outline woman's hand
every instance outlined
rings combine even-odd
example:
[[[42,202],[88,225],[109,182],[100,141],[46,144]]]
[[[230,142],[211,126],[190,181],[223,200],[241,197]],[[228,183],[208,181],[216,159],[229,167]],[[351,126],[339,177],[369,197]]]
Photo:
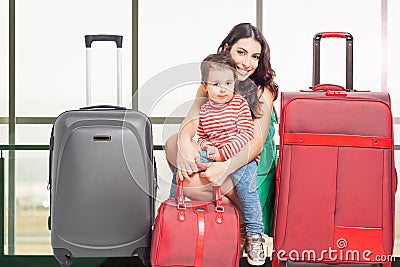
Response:
[[[200,161],[199,153],[193,144],[193,141],[187,138],[179,138],[178,141],[177,164],[178,171],[177,172],[177,179],[183,180],[185,179],[189,179],[192,174],[197,172],[198,170],[196,163]]]
[[[209,165],[206,171],[200,173],[200,178],[202,178],[206,179],[211,183],[215,185],[222,185],[226,178],[230,173],[228,171],[228,167],[230,162],[228,159],[227,161],[221,162],[214,162]]]

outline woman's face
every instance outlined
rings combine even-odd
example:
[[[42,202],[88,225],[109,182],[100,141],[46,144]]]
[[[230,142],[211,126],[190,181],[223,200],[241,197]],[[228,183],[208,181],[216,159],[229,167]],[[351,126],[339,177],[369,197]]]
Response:
[[[237,41],[231,48],[230,52],[231,56],[235,63],[238,74],[238,80],[243,81],[252,75],[255,71],[257,69],[262,48],[259,42],[251,38],[242,38]]]

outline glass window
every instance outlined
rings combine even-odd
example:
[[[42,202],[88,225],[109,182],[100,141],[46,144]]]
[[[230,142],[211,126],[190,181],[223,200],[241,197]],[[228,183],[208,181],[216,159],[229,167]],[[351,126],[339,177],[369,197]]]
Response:
[[[16,12],[16,116],[57,116],[64,111],[85,106],[85,57],[84,34],[119,34],[124,36],[123,63],[123,106],[131,106],[132,76],[132,1],[126,0],[72,0],[65,2],[46,0],[27,1],[15,0]],[[245,21],[256,25],[256,1],[238,0],[201,1],[159,0],[139,1],[139,81],[139,108],[149,116],[166,117],[185,116],[197,89],[200,75],[199,62],[210,53],[215,53],[220,43],[234,25]],[[276,79],[281,91],[297,91],[311,86],[312,70],[312,39],[315,33],[323,31],[346,31],[354,35],[354,88],[381,91],[381,0],[358,1],[336,0],[299,0],[290,2],[291,8],[287,9],[287,1],[269,0],[264,2],[263,18],[263,32],[271,48],[272,66],[277,75]],[[8,165],[6,160],[5,199],[5,254],[11,245],[13,254],[52,254],[50,243],[50,233],[47,229],[47,218],[49,214],[49,192],[46,187],[48,176],[48,151],[16,151],[15,156],[15,212],[8,213]],[[94,43],[92,55],[92,104],[116,103],[116,45],[109,43]],[[393,0],[387,0],[389,5],[388,12],[388,89],[392,99],[392,107],[399,107],[400,99],[398,75],[400,38],[397,33],[400,26],[400,2]],[[321,83],[345,84],[345,45],[342,39],[324,39],[321,43]],[[0,118],[8,116],[9,1],[0,1],[0,59],[0,103]],[[16,127],[16,144],[48,144],[52,125],[18,125]],[[172,173],[165,158],[165,151],[155,151],[158,170],[158,187],[157,206],[168,197]],[[154,124],[154,145],[163,145],[168,137],[179,130],[179,124]],[[10,213],[15,215],[15,240],[8,240]],[[0,144],[8,143],[8,125],[0,123]],[[400,236],[399,220],[400,195],[396,194],[396,237]],[[194,79],[181,78],[173,75],[181,72],[181,68],[186,71],[195,72]],[[398,123],[394,128],[396,145],[400,144],[400,127]],[[400,168],[400,151],[395,151],[396,167]],[[396,240],[394,255],[400,255],[400,246]],[[399,108],[393,108],[393,115],[399,117]],[[272,241],[268,238],[268,251],[272,251]],[[278,130],[274,138],[279,143]],[[9,154],[6,150],[3,154],[7,160]],[[275,102],[276,107],[279,112],[279,101]]]
[[[400,45],[400,38],[398,35],[398,30],[400,26],[400,1],[388,0],[387,19],[387,59],[387,89],[391,96],[392,112],[393,116],[398,117],[394,120],[398,123],[394,125],[394,133],[395,137],[394,141],[395,145],[400,145],[400,126],[399,121],[400,113],[399,109],[400,101],[400,93],[398,89],[400,87],[400,83],[398,79],[398,74],[400,67],[399,59],[400,57],[400,53],[398,48]],[[400,243],[397,241],[400,234],[400,195],[398,189],[396,196],[395,228],[396,233],[396,237],[394,253],[396,256],[400,255]],[[395,160],[397,172],[399,173],[400,167],[400,151],[395,151]]]
[[[8,125],[4,124],[0,124],[0,144],[4,144],[8,143]]]
[[[8,14],[9,6],[8,1],[0,1],[0,37],[1,35],[0,42],[0,59],[1,57],[0,64],[0,117],[4,117],[8,116],[8,103],[9,73],[8,69],[9,55],[9,12]],[[1,137],[0,138],[0,142],[2,142]]]
[[[50,243],[50,232],[47,228],[47,219],[49,215],[49,191],[47,190],[48,172],[48,151],[15,151],[15,175],[14,180],[15,210],[12,214],[14,215],[14,225],[13,230],[10,230],[10,221],[8,209],[10,199],[8,166],[9,152],[2,153],[5,159],[5,210],[5,242],[4,246],[6,255],[42,255],[46,254],[51,255],[52,251]],[[9,240],[10,236],[9,231],[14,231],[13,240]]]
[[[394,255],[397,257],[400,255],[400,245],[398,241],[398,238],[400,234],[400,195],[397,190],[396,196],[395,207],[395,242],[393,254]],[[400,151],[396,150],[398,151],[395,151],[395,156],[396,162],[395,167],[396,165],[397,172],[399,175],[400,165]]]
[[[9,225],[8,198],[8,176],[9,178],[8,172],[9,174],[8,164],[9,152],[7,151],[2,151],[2,156],[4,159],[4,194],[5,192],[4,199],[4,244],[0,244],[3,248],[6,256],[9,252],[8,247],[8,235]]]
[[[199,86],[200,76],[200,64],[197,63],[185,64],[183,68],[188,68],[192,74],[184,75],[185,77],[192,76],[196,82],[190,81],[191,84],[186,84],[187,81],[180,79],[181,72],[187,73],[187,70],[183,70],[180,68],[172,68],[166,71],[169,74],[165,76],[161,74],[161,79],[155,78],[152,79],[142,87],[141,100],[138,102],[141,107],[141,111],[152,117],[185,117],[189,109],[193,102],[193,100]],[[163,80],[164,76],[167,80],[171,77],[178,78],[174,81]],[[178,84],[177,80],[181,80],[183,84]],[[160,86],[159,80],[164,86]],[[150,102],[152,98],[154,102]],[[155,92],[152,92],[153,87]],[[169,89],[168,86],[172,86]]]
[[[154,154],[156,159],[157,167],[158,190],[157,195],[157,208],[161,203],[161,202],[167,199],[168,199],[172,178],[172,172],[169,168],[166,160],[165,159],[165,151],[155,151]]]
[[[52,125],[41,125],[17,124],[16,127],[16,134],[15,138],[16,144],[42,145],[49,145],[51,133]]]
[[[113,1],[101,0],[88,0],[84,1],[74,0],[65,2],[46,0],[28,1],[16,0],[16,100],[18,104],[16,108],[16,116],[56,116],[66,110],[85,106],[85,55],[84,34],[118,34],[124,36],[123,60],[123,105],[129,105],[131,101],[132,71],[132,0],[117,0]],[[92,83],[93,99],[92,104],[116,103],[116,72],[116,45],[108,43],[94,43],[92,51]]]
[[[50,232],[47,227],[47,219],[49,215],[49,191],[47,190],[48,172],[48,151],[16,151],[15,178],[15,244],[15,254],[19,255],[28,254],[52,254],[52,250],[50,244]]]
[[[85,57],[84,34],[116,34],[124,36],[123,62],[123,105],[129,106],[131,102],[132,68],[132,2],[128,0],[107,1],[103,0],[71,1],[64,3],[46,0],[24,1],[15,1],[16,41],[16,116],[21,117],[25,116],[32,117],[37,116],[54,117],[67,110],[85,106]],[[6,168],[5,223],[5,254],[52,254],[50,243],[50,232],[47,228],[47,218],[49,214],[49,192],[47,188],[49,151],[15,151],[15,177],[10,177]],[[94,43],[92,51],[92,104],[116,104],[116,44],[108,43]],[[52,125],[41,125],[17,124],[16,129],[16,144],[40,145],[48,145]],[[9,213],[8,209],[11,194],[15,192],[15,210]],[[0,126],[0,142],[6,141],[7,126]],[[5,90],[0,90],[0,101],[8,102],[8,95],[3,97]],[[4,106],[0,103],[0,116],[1,118]],[[12,191],[8,192],[8,185],[14,185]],[[4,23],[0,23],[2,36]],[[0,75],[4,75],[2,62]],[[8,224],[15,221],[15,228]],[[0,8],[1,13],[9,8]],[[0,38],[1,44],[7,38]],[[0,79],[2,88],[4,79]],[[73,13],[75,18],[70,20]],[[2,21],[5,16],[1,16]]]
[[[388,40],[387,47],[388,77],[388,92],[391,94],[392,108],[393,115],[396,117],[400,117],[400,109],[398,108],[400,105],[400,90],[399,92],[400,84],[399,76],[400,64],[400,53],[399,49],[400,45],[400,37],[398,33],[400,26],[400,2],[395,0],[388,0]]]
[[[256,1],[238,0],[218,0],[190,1],[172,0],[166,1],[158,0],[139,1],[139,82],[139,109],[146,113],[153,111],[152,116],[169,116],[174,108],[193,98],[198,87],[193,84],[185,87],[194,80],[185,80],[170,74],[179,65],[201,62],[208,54],[216,53],[219,45],[234,25],[243,22],[249,22],[255,25],[256,17]],[[165,79],[161,79],[158,83],[153,80],[163,74]],[[179,114],[184,117],[188,111],[185,107]],[[200,72],[198,65],[192,69],[196,74]],[[151,88],[143,85],[153,82]],[[189,64],[189,68],[194,66]]]
[[[179,130],[180,125],[178,124],[153,124],[152,129],[153,127],[153,139],[154,145],[165,145],[166,140],[173,134],[178,132]]]
[[[400,145],[400,124],[394,124],[394,144],[396,145]],[[400,164],[400,158],[394,158],[398,160]]]
[[[277,75],[276,80],[280,87],[281,91],[296,91],[309,88],[312,84],[313,37],[315,33],[327,31],[340,32],[350,32],[354,38],[354,88],[367,89],[374,91],[380,91],[381,83],[381,20],[380,7],[381,1],[377,0],[360,1],[332,0],[321,1],[315,0],[290,1],[291,8],[287,9],[288,1],[271,0],[266,2],[263,13],[264,23],[264,33],[270,45],[272,66],[275,70]],[[345,86],[345,41],[341,39],[322,39],[321,44],[321,83],[333,83]]]
[[[5,227],[5,242],[4,247],[6,255],[44,255],[46,254],[51,255],[52,251],[50,243],[50,232],[47,228],[47,219],[49,215],[49,191],[47,190],[48,172],[48,151],[15,151],[15,173],[14,182],[15,186],[13,189],[15,197],[14,206],[16,210],[10,214],[14,214],[14,227],[9,228],[11,219],[8,209],[10,200],[8,164],[9,154],[7,151],[2,154],[5,159]],[[10,240],[10,231],[13,231],[13,240]]]

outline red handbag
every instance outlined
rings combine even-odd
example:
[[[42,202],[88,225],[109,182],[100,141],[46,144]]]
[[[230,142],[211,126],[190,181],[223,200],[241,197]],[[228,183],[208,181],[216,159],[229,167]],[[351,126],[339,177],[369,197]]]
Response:
[[[239,267],[240,249],[240,238],[239,217],[236,208],[229,204],[222,203],[221,190],[219,186],[214,187],[215,202],[189,201],[184,201],[183,188],[183,182],[179,180],[177,189],[176,198],[164,201],[159,208],[154,227],[152,240],[151,253],[151,263],[153,267],[165,267],[192,266],[199,267],[203,266],[234,267]]]

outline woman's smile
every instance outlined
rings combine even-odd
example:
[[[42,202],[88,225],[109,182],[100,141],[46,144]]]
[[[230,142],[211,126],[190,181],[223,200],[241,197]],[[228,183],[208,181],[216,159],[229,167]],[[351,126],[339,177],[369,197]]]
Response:
[[[239,74],[245,76],[247,76],[249,72],[248,70],[245,70],[237,66],[236,68]]]

